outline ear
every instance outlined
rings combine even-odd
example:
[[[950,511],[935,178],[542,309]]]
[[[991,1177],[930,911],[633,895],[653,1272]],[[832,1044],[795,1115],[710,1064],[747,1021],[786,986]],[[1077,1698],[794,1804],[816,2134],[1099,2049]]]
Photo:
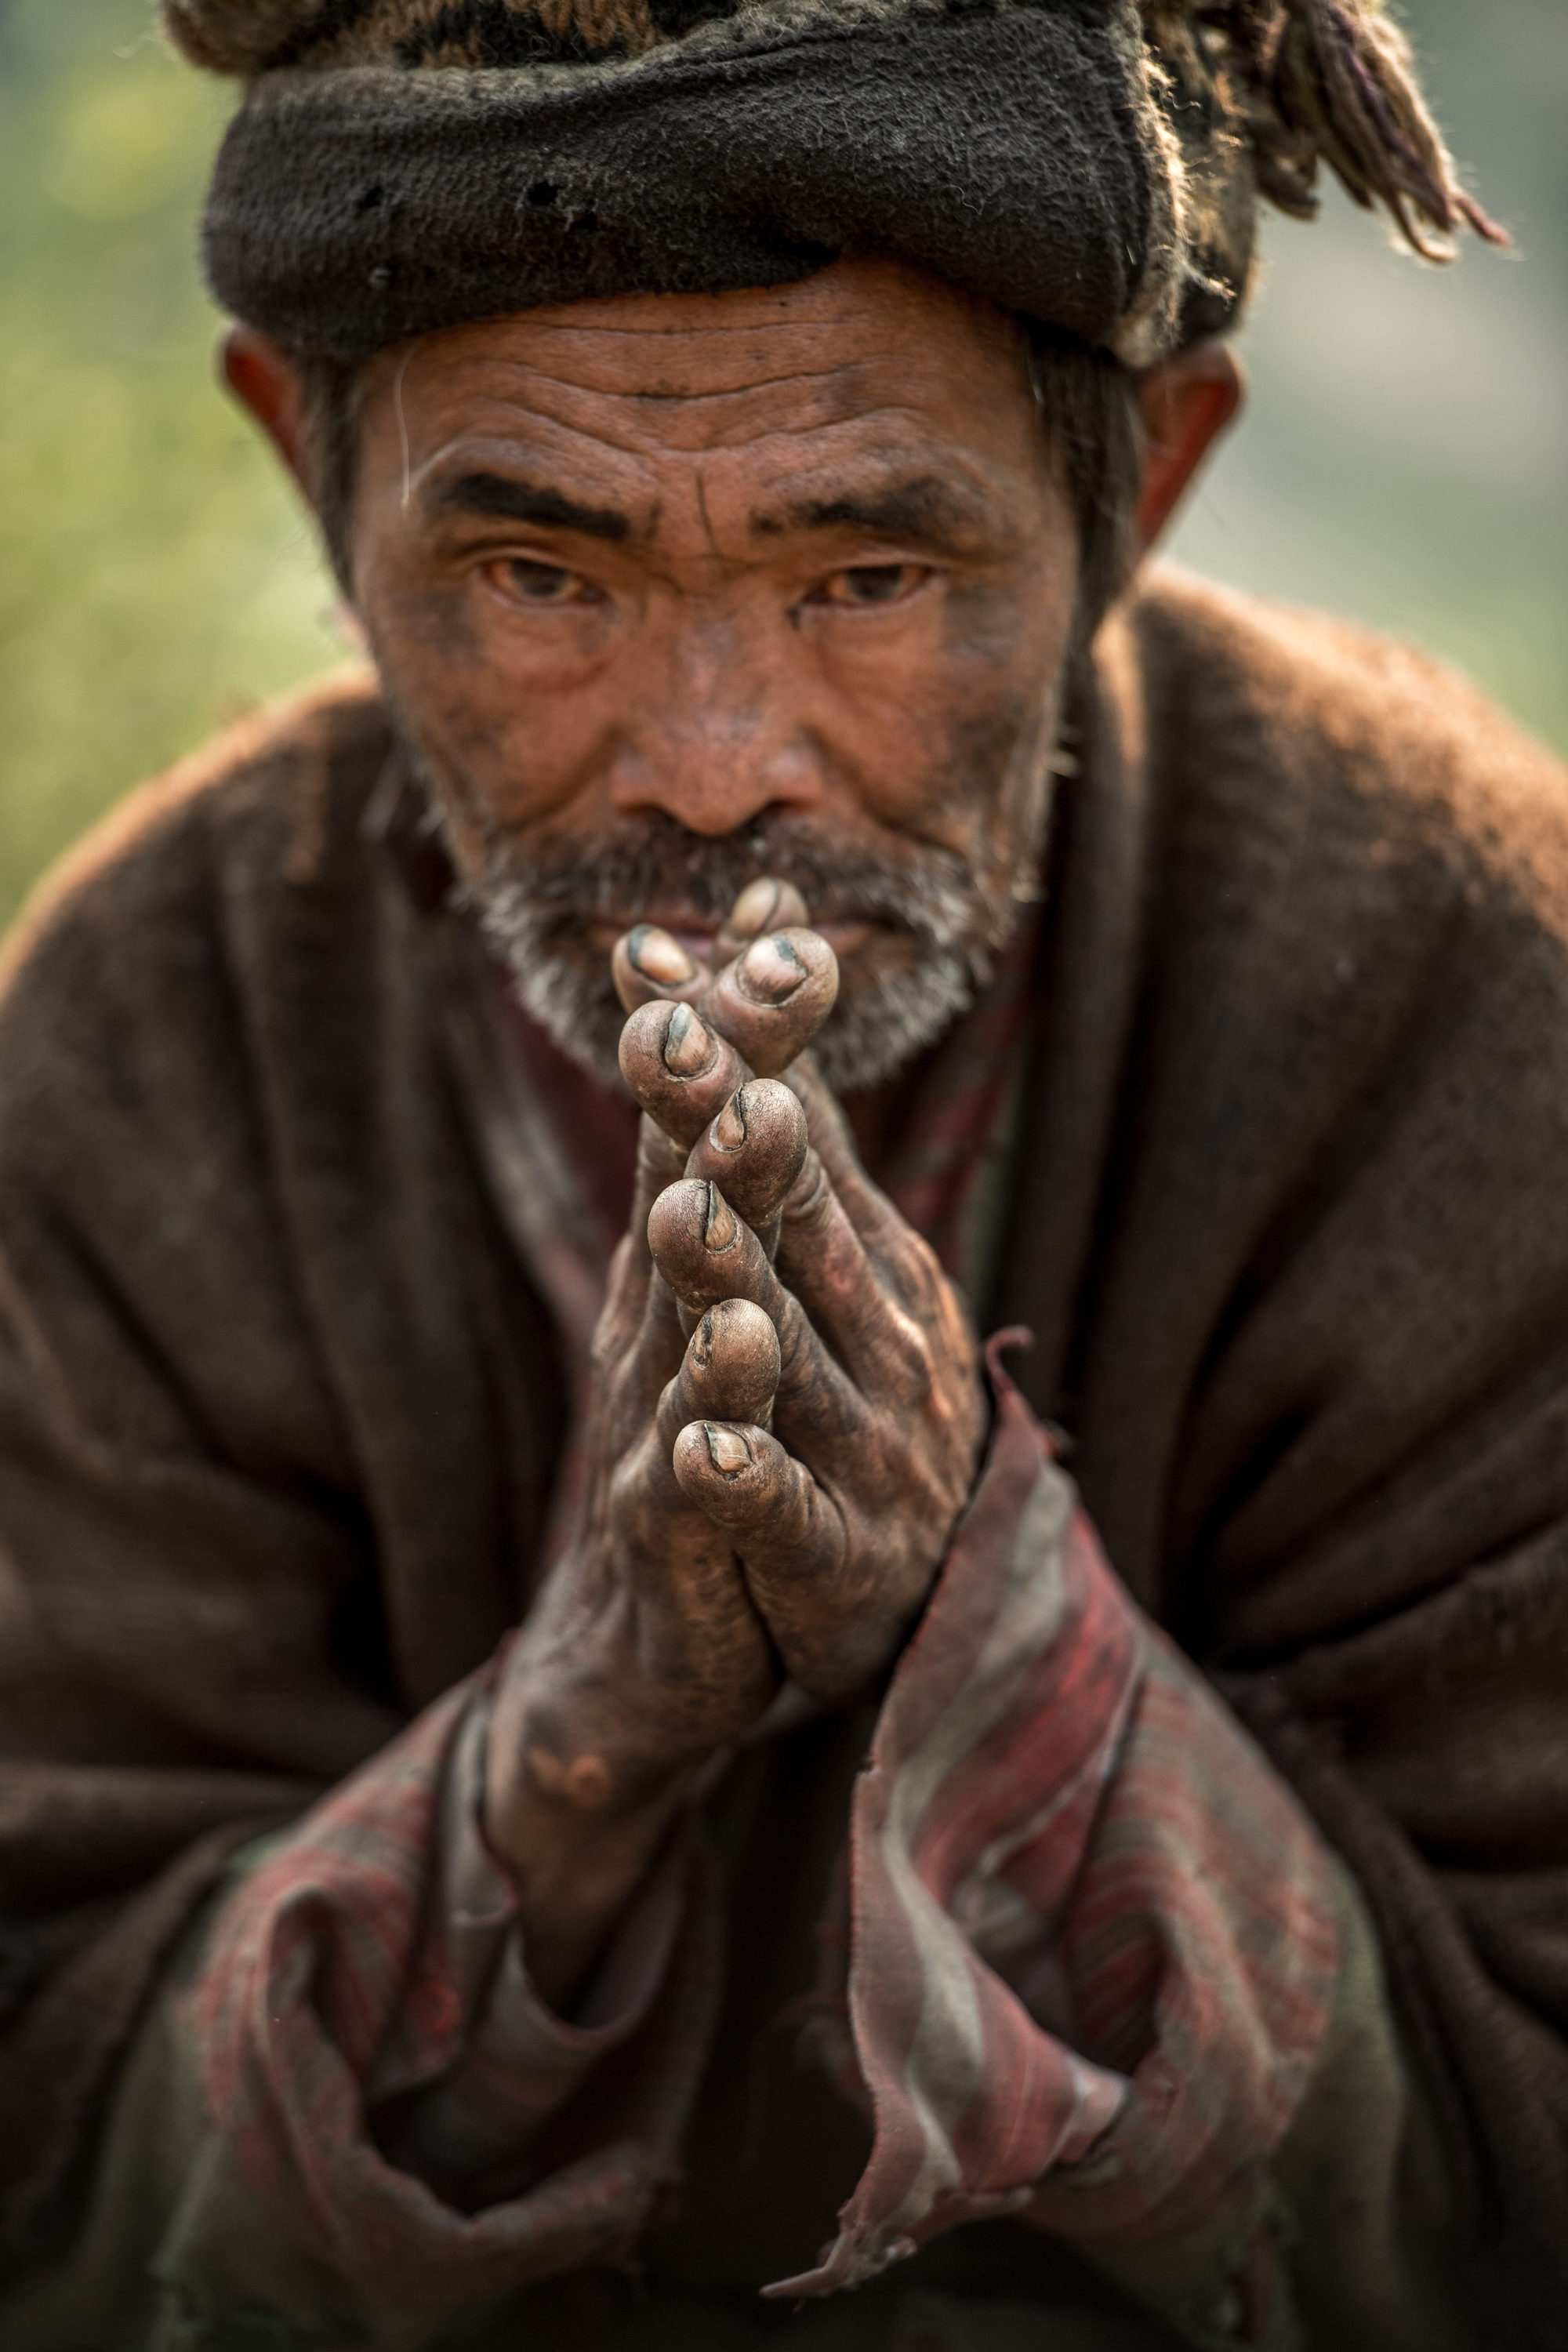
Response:
[[[1142,484],[1134,524],[1140,554],[1153,546],[1215,441],[1237,415],[1245,397],[1245,380],[1239,362],[1226,342],[1207,341],[1140,377],[1137,394],[1144,438]]]
[[[312,509],[315,503],[305,457],[302,428],[302,390],[297,371],[285,348],[250,328],[238,324],[228,326],[220,341],[217,356],[218,372],[232,394],[259,424]]]

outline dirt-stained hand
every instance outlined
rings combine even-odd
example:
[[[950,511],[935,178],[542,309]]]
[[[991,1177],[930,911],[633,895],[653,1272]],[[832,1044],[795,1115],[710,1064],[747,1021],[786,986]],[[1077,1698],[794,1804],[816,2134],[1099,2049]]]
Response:
[[[883,1666],[923,1600],[971,1486],[984,1421],[973,1341],[963,1308],[927,1247],[864,1176],[839,1110],[813,1072],[805,1051],[834,1003],[837,967],[795,892],[758,882],[736,901],[711,973],[696,976],[677,941],[644,927],[619,943],[614,965],[627,1018],[621,1065],[642,1109],[635,1203],[595,1336],[582,1522],[518,1635],[495,1692],[484,1804],[489,1834],[512,1868],[531,1975],[545,1999],[569,2002],[702,1765],[763,1714],[786,1674],[824,1700],[853,1692]]]
[[[713,1185],[698,1185],[708,1206],[696,1248],[716,1265],[741,1230],[736,1211],[769,1232],[806,1158],[806,1112],[789,1087],[752,1076],[736,1051],[681,1003],[658,1002],[627,1023],[644,1098],[658,1114],[641,1122],[634,1212],[611,1268],[606,1304],[595,1337],[582,1520],[526,1624],[496,1703],[490,1813],[504,1851],[508,1822],[529,1817],[531,1796],[548,1795],[589,1812],[626,1807],[742,1734],[765,1708],[782,1679],[778,1654],[746,1584],[731,1539],[676,1475],[676,1443],[687,1426],[767,1426],[780,1366],[777,1328],[763,1307],[721,1279],[709,1283],[695,1310],[685,1313],[649,1254],[650,1213],[690,1161],[721,1169],[735,1211]],[[777,1025],[781,1051],[798,1052],[819,1017],[805,1000]]]
[[[647,1213],[647,1248],[688,1328],[700,1335],[717,1317],[759,1309],[777,1339],[778,1372],[770,1412],[715,1409],[718,1384],[699,1394],[689,1367],[662,1393],[655,1424],[679,1490],[734,1547],[748,1593],[786,1672],[813,1696],[834,1700],[858,1688],[884,1665],[925,1598],[972,1486],[985,1419],[975,1341],[962,1304],[929,1247],[864,1174],[842,1113],[800,1049],[830,1011],[837,982],[832,950],[799,919],[805,911],[787,885],[756,883],[737,904],[721,946],[735,949],[699,990],[685,985],[674,1003],[658,994],[663,934],[633,935],[617,951],[617,979],[635,1009],[622,1038],[622,1070],[647,1115],[687,1158],[683,1176],[659,1190]],[[788,1105],[803,1108],[810,1139],[781,1203],[759,1172],[777,1171],[797,1146]],[[696,1114],[707,1086],[724,1088],[721,1108],[701,1127]]]

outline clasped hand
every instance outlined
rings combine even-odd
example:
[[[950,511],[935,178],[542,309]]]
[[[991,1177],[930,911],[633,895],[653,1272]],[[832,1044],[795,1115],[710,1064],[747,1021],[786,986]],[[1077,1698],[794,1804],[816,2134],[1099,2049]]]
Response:
[[[837,965],[793,889],[770,881],[742,894],[707,972],[686,978],[687,960],[664,933],[634,930],[616,949],[616,982],[629,1013],[619,1052],[624,1076],[642,1108],[636,1196],[594,1345],[586,1491],[579,1529],[518,1638],[495,1708],[488,1803],[490,1834],[537,1897],[536,1953],[561,1944],[556,1977],[570,1979],[674,1804],[705,1760],[761,1717],[786,1676],[820,1701],[846,1698],[883,1669],[924,1601],[971,1489],[984,1420],[976,1348],[964,1309],[931,1250],[864,1174],[844,1117],[805,1054],[837,997]]]

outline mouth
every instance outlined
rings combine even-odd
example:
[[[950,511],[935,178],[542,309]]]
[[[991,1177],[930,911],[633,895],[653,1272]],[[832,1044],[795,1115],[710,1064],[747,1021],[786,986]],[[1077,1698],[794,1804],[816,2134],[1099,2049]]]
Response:
[[[650,923],[668,933],[699,964],[710,965],[719,926],[697,922],[688,911],[657,910],[641,912],[623,921],[613,918],[592,919],[584,929],[589,947],[608,959],[618,940],[637,923]],[[887,932],[890,928],[863,919],[817,921],[811,926],[828,944],[841,962],[859,952],[875,932]]]

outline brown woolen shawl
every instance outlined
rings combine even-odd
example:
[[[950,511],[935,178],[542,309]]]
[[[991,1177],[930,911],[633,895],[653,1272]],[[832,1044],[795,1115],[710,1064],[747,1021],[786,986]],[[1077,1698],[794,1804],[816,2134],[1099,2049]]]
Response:
[[[1306,616],[1274,614],[1166,577],[1106,631],[1082,762],[1056,826],[1023,1181],[990,1320],[1033,1324],[1032,1397],[1075,1438],[1074,1465],[1120,1572],[1216,1676],[1363,1880],[1411,2044],[1447,2127],[1488,2341],[1554,2343],[1568,2291],[1562,2219],[1568,2071],[1568,799],[1561,769],[1461,686],[1414,655]],[[0,1007],[0,1714],[8,2020],[0,2062],[12,2247],[26,2253],[68,2210],[105,2082],[160,1960],[234,1843],[340,1775],[490,1648],[524,1595],[560,1434],[560,1381],[545,1319],[487,1200],[445,1055],[415,914],[360,826],[387,737],[370,689],[345,686],[247,726],[101,833],[26,926]]]
[[[488,1653],[519,1609],[518,1565],[532,1558],[561,1429],[549,1324],[495,1223],[454,1110],[405,896],[354,828],[386,755],[386,726],[364,685],[296,704],[280,724],[255,722],[129,805],[83,846],[16,942],[0,1010],[0,1986],[9,2015],[0,2037],[0,2242],[25,2258],[68,2212],[110,2063],[127,2042],[150,1979],[237,1843],[298,1811]]]

